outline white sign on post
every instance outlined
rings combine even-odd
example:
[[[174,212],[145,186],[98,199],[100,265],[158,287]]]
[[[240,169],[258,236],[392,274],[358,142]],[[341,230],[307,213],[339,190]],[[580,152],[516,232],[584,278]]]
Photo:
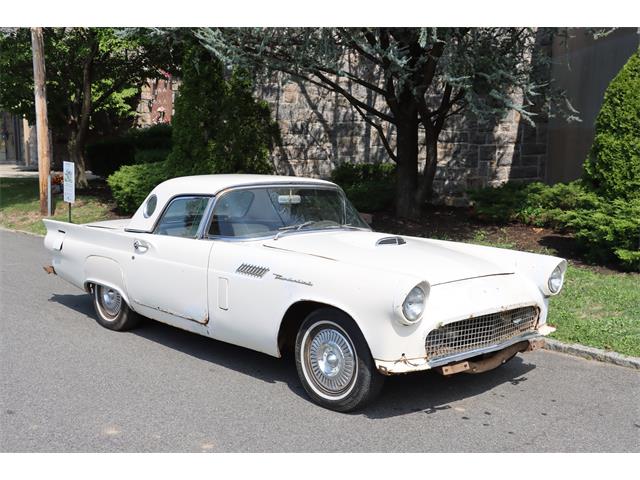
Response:
[[[63,198],[65,202],[71,203],[75,203],[75,166],[74,162],[69,162],[65,161],[63,164]]]

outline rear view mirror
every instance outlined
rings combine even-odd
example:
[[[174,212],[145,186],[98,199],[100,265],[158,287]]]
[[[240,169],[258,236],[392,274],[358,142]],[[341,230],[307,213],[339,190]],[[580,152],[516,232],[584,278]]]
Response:
[[[279,195],[278,198],[278,203],[281,205],[289,205],[300,204],[301,202],[301,196],[299,195],[293,195],[289,194],[291,195]]]

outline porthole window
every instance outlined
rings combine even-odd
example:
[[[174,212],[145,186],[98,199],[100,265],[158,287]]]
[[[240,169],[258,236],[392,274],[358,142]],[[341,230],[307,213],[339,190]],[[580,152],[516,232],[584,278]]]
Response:
[[[154,212],[156,208],[157,204],[157,199],[156,195],[151,195],[147,200],[145,204],[145,206],[143,212],[144,217],[147,218],[151,216]]]

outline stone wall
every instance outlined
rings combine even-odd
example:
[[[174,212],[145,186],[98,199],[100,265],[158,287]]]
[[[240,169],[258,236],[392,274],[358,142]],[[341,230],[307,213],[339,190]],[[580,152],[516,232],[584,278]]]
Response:
[[[282,75],[275,75],[258,87],[258,96],[267,101],[281,128],[282,143],[272,154],[278,173],[320,177],[328,177],[334,167],[345,162],[362,163],[391,162],[375,130],[363,120],[355,109],[341,96],[324,90],[314,85],[292,80]],[[543,123],[534,128],[521,120],[518,112],[511,112],[494,125],[480,125],[468,118],[454,116],[442,132],[438,148],[439,160],[434,186],[440,201],[452,205],[467,205],[466,193],[468,189],[489,185],[498,185],[510,180],[533,181],[544,179],[547,156],[547,126]],[[425,160],[425,150],[420,148],[421,168]],[[373,104],[383,107],[380,99],[367,99]],[[396,138],[392,129],[388,135],[393,146]]]
[[[375,163],[391,161],[375,129],[365,122],[344,97],[311,84],[293,80],[285,75],[275,75],[257,84],[257,95],[269,103],[274,118],[279,122],[282,141],[272,155],[278,173],[313,177],[328,178],[333,168],[343,163]],[[522,121],[516,112],[511,112],[494,125],[480,125],[465,116],[452,117],[441,134],[438,150],[439,160],[434,187],[439,201],[451,205],[467,205],[466,190],[488,185],[498,185],[511,180],[524,181],[544,180],[547,161],[547,125],[543,123],[534,128]],[[143,90],[138,110],[138,122],[140,126],[170,121],[173,113],[175,96],[179,93],[179,80],[170,79],[150,80]],[[367,97],[366,92],[346,81],[343,86],[380,109],[386,108],[382,98]],[[395,133],[392,125],[387,133],[391,145],[395,145]],[[424,164],[424,146],[420,151],[421,168]]]

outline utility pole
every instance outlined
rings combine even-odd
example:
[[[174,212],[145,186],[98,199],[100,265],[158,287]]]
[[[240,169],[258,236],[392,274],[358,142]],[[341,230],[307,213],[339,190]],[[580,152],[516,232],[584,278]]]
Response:
[[[40,213],[44,216],[48,214],[48,196],[49,194],[48,177],[50,173],[50,161],[51,153],[50,149],[46,94],[46,79],[43,36],[42,27],[35,27],[31,29],[33,61],[35,106],[36,114],[36,126],[38,157],[39,183]]]

